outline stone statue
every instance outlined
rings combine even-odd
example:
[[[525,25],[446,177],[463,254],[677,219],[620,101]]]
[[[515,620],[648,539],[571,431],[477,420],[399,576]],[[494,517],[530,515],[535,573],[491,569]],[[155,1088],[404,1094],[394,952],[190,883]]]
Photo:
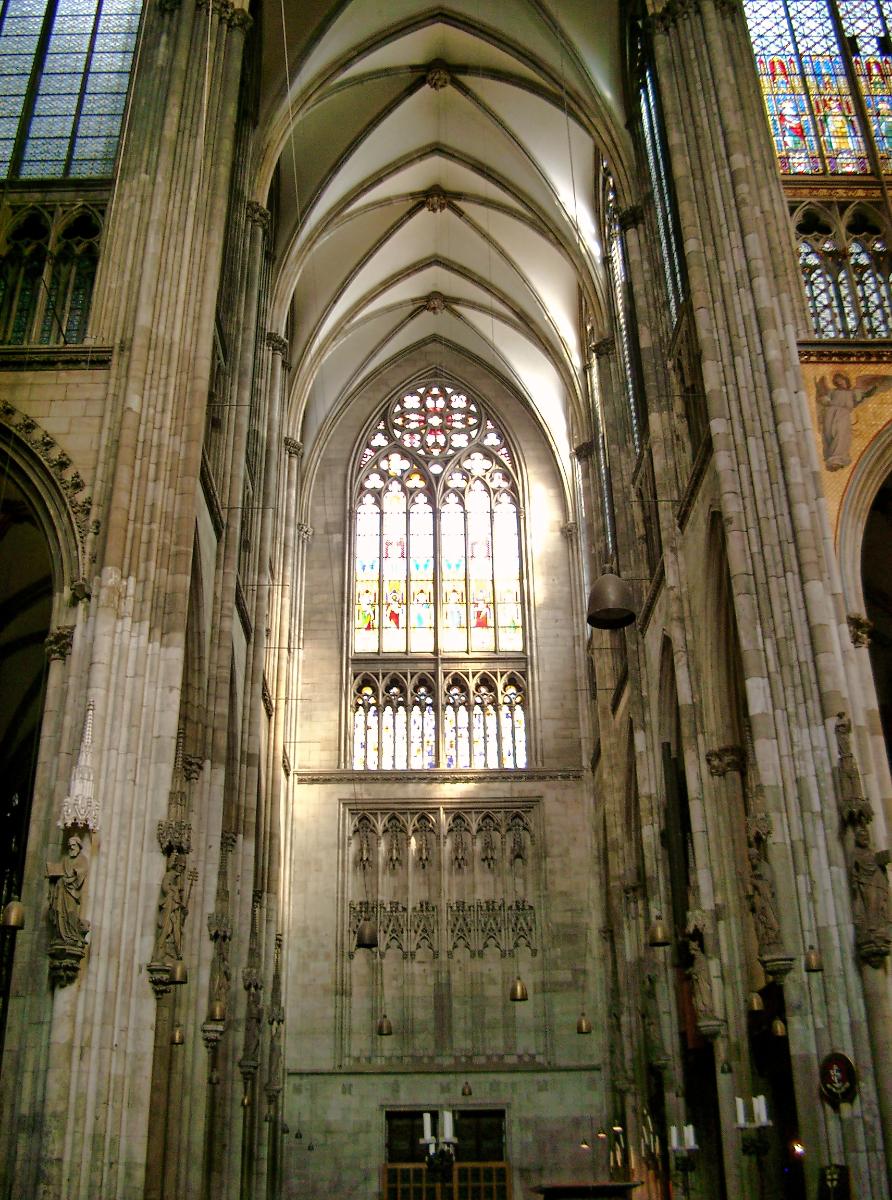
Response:
[[[766,857],[761,854],[758,845],[751,845],[748,853],[750,866],[749,904],[754,917],[756,933],[761,956],[769,955],[781,947],[781,932],[777,907],[777,900],[772,868]]]
[[[86,950],[86,935],[89,930],[89,923],[81,919],[81,896],[89,868],[89,860],[84,852],[82,838],[73,834],[67,841],[67,858],[55,863],[47,863],[46,872],[49,883],[48,921],[51,931],[49,950],[51,981],[58,986],[65,986],[75,979]]]
[[[184,880],[186,860],[182,854],[174,854],[170,858],[162,880],[158,908],[158,916],[154,960],[160,962],[176,961],[182,957],[183,929],[188,909],[189,894],[184,888]]]
[[[856,945],[861,958],[873,966],[878,966],[889,953],[892,942],[888,909],[889,885],[886,868],[890,860],[889,850],[874,851],[870,844],[870,835],[866,826],[862,825],[856,829],[850,871],[854,923],[856,932]]]
[[[642,1007],[641,1011],[645,1045],[645,1052],[648,1060],[653,1066],[662,1067],[668,1064],[668,1057],[662,1038],[656,990],[656,974],[646,973],[642,982]]]
[[[89,861],[83,851],[83,843],[80,837],[73,835],[67,841],[68,857],[57,864],[47,863],[47,876],[50,882],[49,918],[54,940],[74,946],[83,946],[90,925],[80,919],[81,895],[88,872]]]
[[[714,1006],[709,962],[699,942],[694,939],[689,939],[688,944],[692,959],[691,965],[687,969],[687,975],[691,982],[692,999],[698,1022],[713,1022],[717,1019]]]

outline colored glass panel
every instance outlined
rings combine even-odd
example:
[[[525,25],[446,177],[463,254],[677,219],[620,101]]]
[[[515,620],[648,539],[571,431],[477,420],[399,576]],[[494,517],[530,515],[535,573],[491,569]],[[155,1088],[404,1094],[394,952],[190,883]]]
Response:
[[[433,510],[426,495],[417,495],[412,499],[409,519],[410,535],[410,584],[409,647],[411,651],[420,652],[432,651],[434,647],[434,537]]]
[[[892,171],[892,60],[888,14],[877,0],[840,0],[838,5],[844,33],[849,40],[857,81],[864,98],[883,172]]]
[[[780,169],[785,174],[866,173],[869,165],[834,22],[827,0],[746,0],[744,5],[764,100]]]
[[[481,480],[475,479],[470,485],[466,494],[466,503],[469,587],[471,602],[470,643],[472,651],[493,651],[495,647],[495,626],[493,608],[493,561],[491,504],[488,490]]]
[[[380,545],[381,513],[374,496],[367,494],[361,498],[357,513],[354,570],[355,579],[356,613],[354,629],[354,649],[358,652],[376,652],[379,648],[378,612],[380,565]]]
[[[406,606],[407,560],[406,495],[399,483],[393,480],[388,486],[382,499],[383,537],[382,570],[383,593],[382,600],[382,636],[381,647],[383,651],[406,651]]]
[[[467,651],[467,617],[465,543],[465,516],[462,501],[454,492],[447,496],[440,513],[441,555],[441,570],[443,601],[440,641],[441,649],[448,651]]]

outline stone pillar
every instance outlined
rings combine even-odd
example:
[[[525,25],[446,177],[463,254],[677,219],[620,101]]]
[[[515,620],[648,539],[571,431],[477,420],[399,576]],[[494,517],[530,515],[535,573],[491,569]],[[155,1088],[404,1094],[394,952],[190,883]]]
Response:
[[[846,1151],[856,1191],[871,1198],[887,1196],[886,1167],[875,1146],[892,1144],[892,1097],[888,1073],[872,1056],[866,1021],[865,998],[873,1025],[888,1024],[888,1007],[861,987],[852,947],[851,910],[838,831],[830,740],[836,700],[848,693],[820,515],[823,503],[812,468],[813,432],[799,367],[796,339],[801,327],[801,289],[792,270],[787,219],[761,111],[756,115],[753,62],[739,4],[725,0],[705,0],[698,6],[669,2],[653,20],[654,46],[708,406],[750,720],[758,768],[774,830],[772,846],[791,857],[792,876],[782,881],[781,907],[797,913],[799,930],[819,928],[826,966],[823,997],[805,996],[791,980],[790,1000],[810,1008],[790,1023],[790,1045],[799,1111],[805,1121],[813,1108],[817,1082],[817,1054],[809,1030],[826,1028],[834,1048],[850,1049],[862,1072],[862,1128],[851,1133]],[[825,1143],[805,1166],[809,1174],[832,1154]],[[882,1131],[875,1112],[878,1088],[883,1110]]]

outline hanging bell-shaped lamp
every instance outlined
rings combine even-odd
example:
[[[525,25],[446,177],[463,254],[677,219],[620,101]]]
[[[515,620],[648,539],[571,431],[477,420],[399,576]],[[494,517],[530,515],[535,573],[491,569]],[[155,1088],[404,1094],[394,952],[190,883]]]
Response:
[[[764,1002],[762,997],[758,991],[752,991],[749,997],[748,1006],[749,1012],[754,1013],[764,1011]]]
[[[652,947],[664,947],[670,945],[671,940],[669,934],[668,929],[660,913],[657,913],[648,931],[648,944]]]
[[[524,1002],[528,1000],[528,992],[526,986],[518,975],[510,988],[509,996],[509,1000],[513,1002]]]
[[[819,950],[810,944],[804,957],[804,970],[809,973],[814,973],[823,971],[823,964],[822,957]]]
[[[771,1022],[771,1033],[773,1037],[783,1038],[787,1036],[787,1029],[784,1021],[781,1018],[777,1017]]]
[[[587,623],[594,628],[603,629],[619,629],[631,624],[635,619],[632,591],[628,583],[612,572],[606,570],[595,582],[590,592],[587,613]]]
[[[583,1009],[578,1019],[576,1025],[576,1032],[580,1035],[588,1035],[592,1033],[592,1024]]]
[[[180,1046],[185,1043],[185,1035],[183,1026],[178,1024],[173,1027],[170,1040],[171,1045]]]
[[[364,917],[360,922],[357,929],[356,942],[357,949],[375,949],[378,945],[378,937],[376,924],[370,917]]]
[[[392,1036],[393,1032],[392,1023],[384,1012],[377,1022],[376,1031],[377,1036],[382,1037]]]
[[[215,1000],[210,1003],[208,1014],[208,1020],[215,1023],[224,1022],[226,1014],[224,1001],[219,1000]]]
[[[188,971],[185,962],[179,958],[172,964],[170,972],[169,981],[172,985],[185,985],[188,981]]]
[[[25,924],[25,908],[21,901],[18,897],[13,897],[3,908],[0,918],[0,927],[14,931],[21,930]]]

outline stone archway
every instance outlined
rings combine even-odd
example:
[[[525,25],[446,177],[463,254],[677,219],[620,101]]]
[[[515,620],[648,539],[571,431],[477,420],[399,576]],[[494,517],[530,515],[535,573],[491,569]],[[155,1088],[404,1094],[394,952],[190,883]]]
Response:
[[[865,615],[872,624],[869,650],[881,722],[888,755],[892,766],[892,581],[892,475],[891,469],[874,496],[864,527],[861,554],[861,578]]]

